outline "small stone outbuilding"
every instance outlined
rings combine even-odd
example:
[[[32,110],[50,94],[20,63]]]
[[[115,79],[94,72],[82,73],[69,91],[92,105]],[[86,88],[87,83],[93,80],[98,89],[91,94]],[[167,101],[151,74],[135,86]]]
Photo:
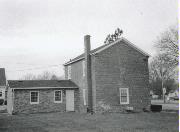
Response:
[[[8,88],[7,109],[8,113],[12,114],[15,113],[27,113],[48,112],[55,112],[74,111],[79,111],[78,102],[79,97],[78,92],[78,87],[72,81],[68,80],[9,80],[8,82],[9,86]]]

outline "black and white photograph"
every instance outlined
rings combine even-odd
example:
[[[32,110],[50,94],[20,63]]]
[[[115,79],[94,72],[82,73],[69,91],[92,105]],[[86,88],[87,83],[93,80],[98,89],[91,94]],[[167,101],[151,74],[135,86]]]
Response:
[[[179,132],[179,23],[180,20],[178,16],[179,4],[179,0],[0,0],[0,132]]]

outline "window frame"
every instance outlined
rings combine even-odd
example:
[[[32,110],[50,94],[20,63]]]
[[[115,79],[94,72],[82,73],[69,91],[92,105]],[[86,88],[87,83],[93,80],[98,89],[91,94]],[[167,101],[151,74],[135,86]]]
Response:
[[[62,97],[63,95],[62,90],[54,90],[54,103],[62,103]],[[55,92],[57,91],[61,91],[61,101],[56,101],[55,98]]]
[[[120,100],[120,104],[129,104],[129,88],[119,88]],[[127,101],[126,102],[122,102],[121,99],[121,92],[122,90],[126,90],[127,94]]]
[[[68,65],[67,68],[67,79],[71,79],[71,65]]]
[[[39,91],[30,91],[30,104],[39,104]],[[38,94],[37,99],[38,97],[37,102],[32,102],[31,99],[31,93],[33,92],[37,92]]]

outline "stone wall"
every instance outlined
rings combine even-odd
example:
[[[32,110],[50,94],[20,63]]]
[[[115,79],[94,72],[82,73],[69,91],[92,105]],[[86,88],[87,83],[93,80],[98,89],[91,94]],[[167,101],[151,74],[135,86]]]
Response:
[[[46,112],[65,112],[66,110],[66,100],[65,89],[41,89],[33,90],[23,89],[21,90],[15,90],[14,93],[13,109],[13,113],[29,113]],[[30,104],[30,91],[39,91],[39,104]],[[62,99],[62,103],[54,103],[54,90],[62,90],[62,95],[63,93]],[[78,95],[79,97],[78,88],[74,93],[75,100],[74,101],[75,107],[75,111],[79,111],[79,102]]]
[[[109,111],[121,111],[127,106],[131,106],[136,110],[142,110],[142,109],[150,104],[149,91],[149,83],[148,62],[148,57],[145,56],[133,48],[121,41],[122,42],[118,42],[119,44],[114,45],[107,49],[95,55],[95,65],[94,69],[95,69],[96,91],[96,107],[100,106],[98,105],[104,103],[104,106],[109,106],[111,110]],[[129,105],[124,105],[120,104],[120,97],[119,88],[129,88]],[[95,112],[96,110],[97,112],[99,108],[96,108]]]

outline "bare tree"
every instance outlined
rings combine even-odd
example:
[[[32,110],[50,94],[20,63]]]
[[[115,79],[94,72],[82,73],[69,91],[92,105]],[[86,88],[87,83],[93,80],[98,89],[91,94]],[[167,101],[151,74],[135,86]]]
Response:
[[[38,75],[37,78],[37,80],[50,80],[52,76],[52,73],[48,71],[44,71],[43,73]]]
[[[64,78],[57,76],[54,74],[52,75],[50,80],[60,80]]]
[[[56,75],[52,72],[46,71],[43,72],[43,73],[36,75],[32,74],[28,74],[22,77],[21,80],[57,80],[64,79],[63,76],[60,76],[60,77]]]
[[[176,68],[174,67],[178,66],[179,54],[178,36],[178,26],[177,25],[169,27],[169,29],[161,34],[161,36],[159,36],[157,40],[155,45],[157,49],[160,54],[164,54],[169,58],[168,62],[165,63],[168,63],[172,68]]]
[[[25,75],[21,78],[19,79],[22,80],[36,80],[36,76],[35,75],[30,73],[31,74],[27,74]]]
[[[153,80],[157,78],[159,78],[163,80],[166,80],[171,78],[172,76],[173,78],[173,74],[174,74],[171,69],[172,68],[171,65],[170,66],[168,62],[171,58],[169,57],[165,54],[157,54],[159,55],[155,56],[150,64],[150,78]]]
[[[107,36],[104,42],[104,44],[109,44],[117,40],[118,39],[119,39],[123,32],[123,30],[122,30],[118,28],[117,28],[114,33],[115,34],[109,35],[111,34],[107,35]]]
[[[160,35],[155,43],[155,46],[157,50],[157,55],[155,56],[150,64],[150,81],[151,85],[153,83],[161,82],[161,89],[163,92],[163,88],[166,87],[166,89],[168,88],[164,85],[168,82],[174,82],[168,80],[175,80],[177,73],[178,75],[177,70],[174,70],[178,65],[179,50],[178,39],[178,30],[177,26],[171,26],[171,27]],[[164,99],[164,94],[163,97]],[[163,93],[162,91],[161,93]],[[165,100],[164,101],[165,103]]]
[[[157,54],[159,55],[155,56],[150,64],[150,68],[149,66],[150,72],[150,85],[152,86],[156,86],[156,92],[158,88],[160,91],[161,88],[161,91],[163,91],[163,88],[166,88],[167,90],[167,84],[169,87],[168,88],[169,90],[174,88],[173,87],[175,85],[171,85],[172,87],[169,86],[171,82],[172,83],[174,83],[175,82],[174,75],[177,74],[172,68],[171,65],[170,66],[168,62],[172,59],[166,54]],[[164,95],[163,94],[164,103],[165,101]],[[159,88],[159,87],[160,85],[161,87],[160,89]],[[162,92],[160,92],[158,93],[164,93]],[[152,89],[154,89],[153,87]]]

